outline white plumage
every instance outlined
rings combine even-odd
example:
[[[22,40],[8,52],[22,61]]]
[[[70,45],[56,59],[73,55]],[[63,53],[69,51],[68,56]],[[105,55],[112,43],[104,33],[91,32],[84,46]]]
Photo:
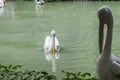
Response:
[[[49,37],[48,35],[45,39],[44,48],[44,52],[46,59],[46,60],[50,61],[51,59],[53,67],[51,68],[53,68],[53,72],[57,71],[56,70],[56,64],[55,59],[58,59],[59,57],[60,45],[58,40],[56,36],[56,32],[54,31],[52,31]]]
[[[4,7],[4,0],[0,0],[0,8]]]
[[[51,52],[52,50],[53,48],[55,53],[56,52],[60,51],[60,45],[58,40],[56,36],[54,35],[56,35],[55,31],[52,31],[50,35],[51,36],[48,36],[45,38],[44,49],[45,52]],[[54,42],[54,40],[55,40],[55,41]],[[52,51],[52,53],[53,53],[53,52]]]
[[[35,0],[35,3],[38,5],[43,5],[45,3],[44,0]]]

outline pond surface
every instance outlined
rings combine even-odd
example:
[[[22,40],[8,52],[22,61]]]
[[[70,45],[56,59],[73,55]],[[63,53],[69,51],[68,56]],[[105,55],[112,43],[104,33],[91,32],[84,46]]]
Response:
[[[113,39],[112,52],[119,57],[120,57],[120,44],[119,46],[120,40],[120,21],[119,23],[120,19],[119,17],[120,13],[120,7],[119,2],[89,2],[85,3],[73,2],[65,2],[51,3],[47,3],[44,5],[40,6],[36,6],[34,2],[7,2],[7,3],[4,8],[0,8],[0,63],[3,64],[7,65],[12,64],[18,64],[23,66],[22,70],[23,69],[35,70],[44,71],[44,70],[52,74],[53,74],[57,75],[60,79],[63,74],[61,74],[61,70],[76,72],[89,72],[96,76],[96,69],[95,69],[97,57],[98,57],[98,25],[97,10],[100,6],[105,5],[106,5],[110,6],[113,12],[115,23],[114,21],[115,25],[113,35]],[[46,60],[45,57],[43,49],[45,37],[49,35],[52,30],[55,30],[61,46],[60,57],[56,62],[56,71],[54,74],[52,71],[52,63]]]

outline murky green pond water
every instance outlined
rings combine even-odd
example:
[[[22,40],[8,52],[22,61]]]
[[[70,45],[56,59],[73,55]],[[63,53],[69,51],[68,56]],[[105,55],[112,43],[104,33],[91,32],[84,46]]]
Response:
[[[115,23],[113,39],[112,52],[119,57],[120,57],[120,44],[119,46],[120,40],[120,21],[120,17],[119,19],[120,13],[120,7],[119,2],[89,2],[85,3],[73,2],[65,2],[51,3],[47,3],[44,5],[40,6],[36,6],[34,2],[8,2],[4,8],[0,10],[0,63],[7,65],[8,64],[19,64],[23,66],[23,69],[35,70],[44,71],[44,70],[50,73],[55,74],[60,77],[62,76],[61,71],[62,70],[76,72],[80,71],[83,72],[89,72],[93,74],[93,75],[97,75],[96,74],[95,66],[98,55],[98,25],[97,10],[100,6],[105,5],[106,5],[110,6],[113,12]],[[50,34],[51,30],[55,30],[61,46],[60,58],[56,61],[56,64],[57,72],[55,73],[52,72],[52,66],[51,62],[48,62],[45,58],[43,51],[44,40],[46,36]]]

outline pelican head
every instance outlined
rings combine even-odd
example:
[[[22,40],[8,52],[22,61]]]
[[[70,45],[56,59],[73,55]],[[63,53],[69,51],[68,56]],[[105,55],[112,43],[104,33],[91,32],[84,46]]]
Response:
[[[101,6],[103,7],[99,8],[98,12],[98,16],[99,20],[102,24],[107,24],[108,25],[111,21],[111,19],[112,13],[110,8],[106,6]]]
[[[57,33],[53,30],[52,32],[51,30],[51,36],[55,36],[56,34]]]
[[[113,18],[112,13],[110,8],[106,6],[102,6],[102,7],[98,9],[98,13],[99,23],[99,52],[102,53],[103,41],[104,32],[103,34],[104,30],[104,25],[106,24],[108,28],[108,32],[110,28],[114,27],[113,26]],[[111,30],[112,30],[112,29],[111,29]]]

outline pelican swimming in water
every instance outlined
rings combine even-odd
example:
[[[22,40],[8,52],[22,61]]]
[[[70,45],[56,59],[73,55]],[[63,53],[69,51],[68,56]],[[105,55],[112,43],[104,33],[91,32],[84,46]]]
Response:
[[[4,7],[4,0],[0,0],[0,8]]]
[[[101,6],[103,7],[99,8],[98,12],[99,24],[99,51],[100,55],[97,62],[97,72],[99,79],[99,80],[120,80],[120,79],[117,79],[116,75],[117,76],[119,73],[120,75],[120,59],[119,59],[114,55],[111,53],[112,37],[113,27],[113,16],[110,8],[106,6]],[[105,44],[103,49],[103,40],[104,32],[103,34],[104,30],[104,25],[106,24],[107,26],[107,34]]]
[[[50,61],[52,61],[53,68],[53,72],[56,72],[56,64],[55,59],[58,59],[59,57],[60,45],[58,40],[56,36],[56,32],[55,31],[51,31],[51,32],[50,36],[48,36],[45,38],[44,49],[45,56],[48,61],[52,60]]]
[[[35,0],[35,3],[38,5],[43,5],[45,3],[44,0]]]

